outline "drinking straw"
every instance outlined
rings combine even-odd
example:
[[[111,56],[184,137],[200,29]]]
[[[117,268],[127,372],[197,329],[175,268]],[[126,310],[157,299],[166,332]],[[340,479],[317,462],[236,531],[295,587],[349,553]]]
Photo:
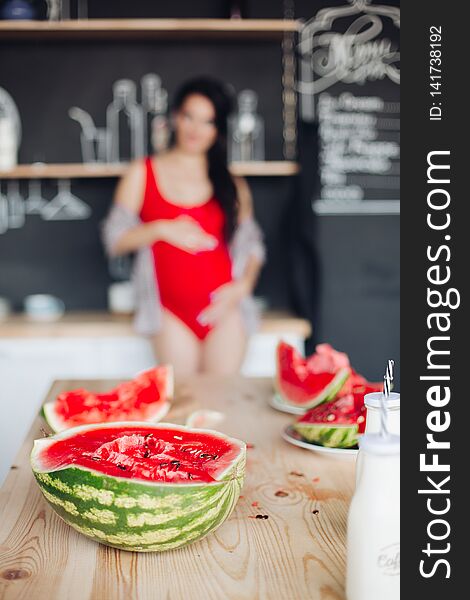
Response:
[[[387,423],[387,406],[386,404],[389,398],[391,386],[391,382],[393,381],[393,377],[394,361],[390,359],[388,361],[384,377],[384,387],[382,396],[381,401],[381,430],[380,430],[382,437],[387,437],[389,434]]]

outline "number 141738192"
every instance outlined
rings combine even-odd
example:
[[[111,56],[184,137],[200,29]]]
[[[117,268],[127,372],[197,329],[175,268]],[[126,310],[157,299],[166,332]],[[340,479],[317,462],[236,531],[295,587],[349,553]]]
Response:
[[[429,29],[429,93],[433,101],[429,113],[430,120],[442,120],[442,102],[440,101],[442,92],[441,88],[442,84],[442,26],[431,26]]]

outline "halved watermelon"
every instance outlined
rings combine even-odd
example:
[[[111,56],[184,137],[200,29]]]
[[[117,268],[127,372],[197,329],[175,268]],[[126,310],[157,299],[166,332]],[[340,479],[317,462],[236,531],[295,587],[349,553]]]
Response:
[[[276,388],[283,401],[289,404],[309,409],[335,397],[346,381],[351,371],[349,364],[345,364],[343,359],[340,363],[345,366],[329,367],[336,370],[319,372],[315,370],[315,364],[312,357],[304,359],[294,347],[280,340],[277,347]]]
[[[163,365],[143,372],[136,376],[134,380],[124,382],[108,392],[102,393],[96,393],[82,388],[61,393],[55,400],[45,404],[43,408],[43,416],[53,431],[58,432],[75,426],[87,424],[120,421],[147,421],[156,422],[165,416],[170,406],[169,400],[173,395],[173,371],[171,365]]]
[[[200,539],[221,525],[230,515],[238,499],[245,475],[246,443],[218,432],[168,424],[153,424],[146,422],[121,422],[89,425],[72,428],[50,437],[36,440],[31,456],[31,463],[34,474],[44,496],[56,513],[68,524],[81,533],[103,544],[131,551],[159,551],[177,548]]]
[[[359,393],[341,397],[316,407],[309,411],[297,420],[292,427],[307,441],[328,447],[343,448],[349,448],[357,445],[359,436],[365,431],[366,421],[366,408],[363,401],[363,394]]]

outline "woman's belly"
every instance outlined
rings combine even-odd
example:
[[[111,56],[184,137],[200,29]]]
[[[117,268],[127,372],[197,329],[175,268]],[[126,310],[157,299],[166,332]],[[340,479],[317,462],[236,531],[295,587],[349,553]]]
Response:
[[[225,244],[220,244],[213,250],[200,252],[196,254],[189,253],[165,242],[157,242],[153,247],[157,280],[162,305],[184,320],[196,320],[199,314],[210,302],[210,294],[220,286],[232,280],[232,266],[230,257]]]

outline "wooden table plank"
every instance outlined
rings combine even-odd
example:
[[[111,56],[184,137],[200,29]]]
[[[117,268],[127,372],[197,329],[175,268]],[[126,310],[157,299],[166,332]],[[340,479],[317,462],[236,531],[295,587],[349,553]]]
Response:
[[[181,423],[194,409],[207,408],[221,411],[227,416],[218,429],[255,445],[248,451],[247,476],[241,497],[230,519],[207,538],[181,549],[162,553],[137,554],[106,547],[82,536],[60,520],[43,499],[31,473],[29,459],[33,439],[41,436],[42,418],[37,418],[0,493],[0,600],[145,600],[150,599],[193,600],[222,600],[283,599],[344,600],[346,517],[354,482],[354,460],[333,458],[291,446],[281,439],[279,432],[293,417],[276,412],[267,405],[273,387],[270,381],[262,379],[198,377],[179,389],[172,409],[166,420]],[[65,389],[86,386],[102,392],[108,389],[117,381],[68,381],[55,382],[48,395],[49,400]],[[267,514],[269,519],[255,519],[255,514]],[[280,490],[288,495],[275,495]]]

